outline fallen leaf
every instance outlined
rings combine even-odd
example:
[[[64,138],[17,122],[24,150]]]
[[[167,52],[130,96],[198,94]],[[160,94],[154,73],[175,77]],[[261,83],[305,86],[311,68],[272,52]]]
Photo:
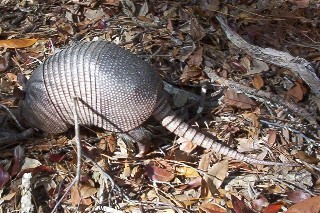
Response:
[[[125,177],[130,177],[131,173],[131,169],[129,163],[125,162],[124,166],[123,175]]]
[[[196,18],[191,18],[190,29],[190,34],[194,41],[198,41],[202,39],[206,34],[199,23],[198,22]]]
[[[60,162],[65,158],[65,154],[61,153],[50,153],[49,156],[49,160],[52,162]]]
[[[78,193],[80,192],[77,185],[75,185],[71,187],[70,194],[70,199],[68,201],[74,206],[78,205],[79,204],[90,205],[92,203],[91,198],[82,198],[80,194]],[[81,191],[81,188],[80,189]]]
[[[96,10],[92,10],[88,8],[87,8],[84,14],[84,15],[87,19],[91,20],[99,18],[101,19],[105,14],[103,10],[102,9]]]
[[[240,60],[239,64],[246,69],[246,73],[247,72],[251,69],[251,62],[249,58],[247,57],[249,56],[244,56],[246,57],[242,57]],[[235,65],[234,63],[231,65]],[[237,67],[239,67],[238,65]]]
[[[262,213],[276,213],[280,212],[283,205],[282,203],[277,203],[279,204],[272,204],[262,209]]]
[[[9,79],[11,80],[9,81],[16,82],[17,80],[17,75],[16,75],[12,73],[6,73],[6,75],[8,78]]]
[[[203,60],[203,48],[204,47],[200,46],[195,53],[192,54],[187,61],[187,64],[190,66],[195,66],[199,67],[201,64]]]
[[[298,101],[301,101],[303,98],[306,92],[306,90],[303,85],[297,82],[295,82],[295,86],[292,87],[288,92],[289,95],[293,97]]]
[[[317,157],[308,155],[306,152],[302,151],[298,151],[295,155],[295,157],[301,160],[302,161],[306,161],[304,162],[315,164],[319,162],[319,159]]]
[[[206,213],[223,213],[227,212],[225,208],[222,207],[217,204],[206,203],[202,203],[199,208]]]
[[[258,90],[259,90],[264,86],[264,82],[261,76],[257,74],[255,74],[252,82],[253,86]]]
[[[256,213],[248,207],[246,205],[243,201],[238,199],[238,198],[233,195],[231,195],[232,204],[235,212],[238,213]]]
[[[292,206],[288,209],[286,213],[319,213],[320,209],[320,196],[316,196],[303,201]]]
[[[177,142],[180,143],[180,148],[179,146],[180,150],[181,150],[187,153],[191,153],[197,146],[197,145],[190,141],[186,141],[185,139],[181,137],[181,138],[178,139]]]
[[[24,159],[24,163],[22,167],[22,170],[31,168],[35,168],[41,165],[41,163],[36,159],[32,159],[27,157]]]
[[[13,48],[22,48],[31,46],[38,41],[36,40],[38,39],[9,39],[7,40],[0,40],[0,47]]]
[[[108,5],[119,6],[120,2],[120,0],[108,0],[104,3]]]
[[[208,152],[210,153],[207,153],[201,156],[199,163],[198,169],[199,169],[203,171],[207,171],[210,164],[210,160],[212,155],[212,153]]]
[[[4,186],[10,179],[9,173],[6,171],[2,164],[0,164],[0,188],[1,190]]]
[[[201,0],[200,3],[200,7],[204,9],[207,9],[213,11],[218,11],[220,8],[220,0],[211,0],[209,1],[205,0]]]
[[[163,161],[164,162],[158,162],[157,161],[158,165],[155,165],[155,162],[151,162],[147,165],[145,165],[145,170],[149,178],[152,180],[164,182],[168,182],[172,180],[174,178],[173,169],[171,166]],[[160,166],[161,164],[161,168]]]
[[[181,175],[187,178],[191,178],[198,177],[200,176],[197,170],[191,167],[181,166],[183,167],[176,167],[176,171],[178,172],[178,175]]]
[[[192,66],[186,65],[184,68],[183,73],[182,73],[180,78],[181,82],[185,82],[194,80],[196,81],[201,79],[202,75],[202,70],[201,68],[197,66],[193,66],[192,64]]]
[[[268,139],[267,144],[271,147],[273,146],[276,141],[277,135],[277,131],[273,130],[270,130],[268,135]]]
[[[229,163],[228,160],[224,160],[215,164],[210,168],[209,168],[207,173],[204,178],[206,181],[210,190],[211,194],[213,194],[215,193],[217,189],[219,189],[222,183],[227,176],[228,174],[228,167]]]
[[[22,166],[24,162],[23,163],[24,155],[24,150],[21,146],[17,146],[16,148],[15,146],[14,153],[14,162],[10,172],[10,175],[13,176],[17,174],[21,171]]]
[[[80,188],[81,197],[83,198],[87,198],[96,194],[97,190],[96,188],[89,185],[81,185]]]
[[[191,180],[191,181],[187,183],[188,187],[189,188],[191,189],[196,188],[200,186],[201,186],[202,181],[202,177],[197,177]]]
[[[231,89],[230,89],[226,91],[225,91],[223,100],[222,101],[227,104],[227,105],[236,107],[242,109],[250,109],[254,107],[255,107],[256,104],[246,95],[242,93],[238,94],[235,90]]]
[[[9,201],[16,195],[16,192],[12,192],[14,193],[10,193],[0,198],[2,199],[0,200]]]
[[[290,191],[286,193],[287,195],[287,199],[288,199],[294,203],[298,203],[302,201],[310,198],[311,196],[310,194],[303,192],[305,191],[298,190],[294,190],[296,191]]]
[[[269,205],[269,203],[267,199],[264,195],[263,193],[262,193],[258,195],[257,198],[252,200],[252,204],[251,204],[254,210],[259,211],[257,212],[261,212],[262,208],[263,208]],[[249,192],[253,194],[255,192],[251,191],[253,192]]]

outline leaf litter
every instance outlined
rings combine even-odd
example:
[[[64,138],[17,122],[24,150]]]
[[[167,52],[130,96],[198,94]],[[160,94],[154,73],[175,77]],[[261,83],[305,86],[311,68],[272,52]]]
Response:
[[[6,1],[0,3],[0,75],[1,103],[14,108],[18,98],[15,94],[24,87],[24,77],[29,78],[33,69],[47,57],[65,46],[77,41],[102,39],[116,43],[150,61],[155,68],[166,81],[199,99],[191,99],[187,96],[171,95],[180,98],[175,105],[184,118],[202,131],[208,132],[229,146],[255,158],[282,161],[297,159],[304,163],[298,168],[291,167],[287,168],[250,165],[218,155],[211,151],[197,148],[190,141],[176,140],[151,121],[146,127],[154,134],[151,150],[139,158],[135,157],[138,152],[135,145],[119,140],[115,134],[83,130],[82,146],[85,154],[89,156],[113,178],[117,187],[113,190],[96,167],[87,161],[83,162],[80,186],[73,186],[58,208],[59,212],[104,210],[118,212],[230,212],[312,212],[319,212],[319,129],[299,110],[292,112],[293,108],[306,110],[315,120],[319,121],[319,100],[310,91],[310,85],[291,71],[254,58],[234,46],[227,38],[215,17],[220,13],[227,14],[228,25],[246,41],[262,48],[271,48],[289,53],[294,56],[303,58],[311,62],[318,74],[320,56],[317,45],[320,37],[317,22],[319,14],[318,5],[311,1],[182,1],[137,1],[125,0],[56,2],[52,1]],[[36,137],[24,141],[1,145],[0,168],[0,208],[12,211],[21,210],[21,181],[24,173],[32,173],[30,189],[33,196],[32,201],[37,212],[50,212],[75,175],[76,153],[71,142],[70,133],[58,136]],[[209,85],[203,100],[203,110],[199,115],[197,107],[201,101],[201,86],[205,84]],[[282,102],[290,103],[291,109],[283,108]],[[254,89],[252,94],[244,88]],[[6,126],[6,134],[12,130]]]

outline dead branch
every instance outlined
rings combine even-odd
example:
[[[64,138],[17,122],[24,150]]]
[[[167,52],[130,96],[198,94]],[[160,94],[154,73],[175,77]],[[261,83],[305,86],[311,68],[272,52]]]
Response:
[[[219,15],[216,17],[220,24],[227,37],[234,45],[243,50],[249,55],[257,59],[282,67],[289,69],[296,75],[300,77],[310,88],[311,92],[316,95],[316,97],[320,98],[320,80],[316,75],[312,66],[308,61],[302,58],[295,57],[286,52],[279,51],[271,48],[263,48],[256,46],[250,44],[243,39],[230,28],[227,24],[223,16]]]
[[[237,90],[252,96],[257,96],[279,104],[295,113],[299,114],[302,118],[303,117],[311,123],[311,124],[316,125],[317,123],[315,116],[311,114],[306,110],[305,109],[300,107],[296,104],[288,100],[283,96],[281,95],[276,95],[262,90],[258,90],[247,86],[241,85],[231,80],[227,80],[221,77],[217,76],[214,72],[210,72],[206,71],[206,73],[211,80],[212,81],[217,82],[221,84]]]

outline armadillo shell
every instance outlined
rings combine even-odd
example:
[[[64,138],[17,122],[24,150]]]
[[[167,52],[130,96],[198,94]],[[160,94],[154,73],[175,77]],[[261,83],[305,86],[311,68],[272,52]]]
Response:
[[[101,41],[95,42],[84,42],[69,47],[51,56],[41,65],[34,72],[26,86],[24,99],[20,101],[20,113],[23,120],[30,125],[46,132],[53,133],[60,133],[65,131],[74,124],[73,114],[74,102],[74,97],[79,97],[77,110],[79,115],[79,123],[86,126],[96,126],[108,130],[116,132],[128,131],[138,126],[150,117],[155,107],[158,95],[162,89],[162,82],[157,73],[153,70],[149,64],[128,51],[121,48],[114,44]]]

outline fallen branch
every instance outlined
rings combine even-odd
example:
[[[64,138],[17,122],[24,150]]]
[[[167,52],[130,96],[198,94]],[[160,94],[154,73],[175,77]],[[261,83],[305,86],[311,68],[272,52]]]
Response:
[[[310,124],[316,125],[317,123],[315,116],[311,114],[306,110],[305,109],[300,107],[296,104],[286,99],[284,96],[280,95],[276,95],[262,90],[258,90],[247,86],[241,85],[231,80],[227,80],[223,78],[218,76],[213,72],[205,71],[208,76],[211,80],[213,82],[217,82],[222,85],[232,88],[247,94],[250,96],[253,96],[260,97],[279,104],[293,112],[303,117],[310,122]]]
[[[216,16],[216,17],[220,24],[227,37],[234,45],[243,50],[249,55],[255,58],[278,66],[283,67],[290,69],[293,73],[301,78],[309,87],[312,93],[316,95],[320,99],[320,80],[316,75],[312,66],[308,61],[302,58],[295,57],[286,52],[279,51],[271,48],[263,48],[256,46],[250,44],[243,39],[237,34],[229,27],[224,19],[221,15]]]

